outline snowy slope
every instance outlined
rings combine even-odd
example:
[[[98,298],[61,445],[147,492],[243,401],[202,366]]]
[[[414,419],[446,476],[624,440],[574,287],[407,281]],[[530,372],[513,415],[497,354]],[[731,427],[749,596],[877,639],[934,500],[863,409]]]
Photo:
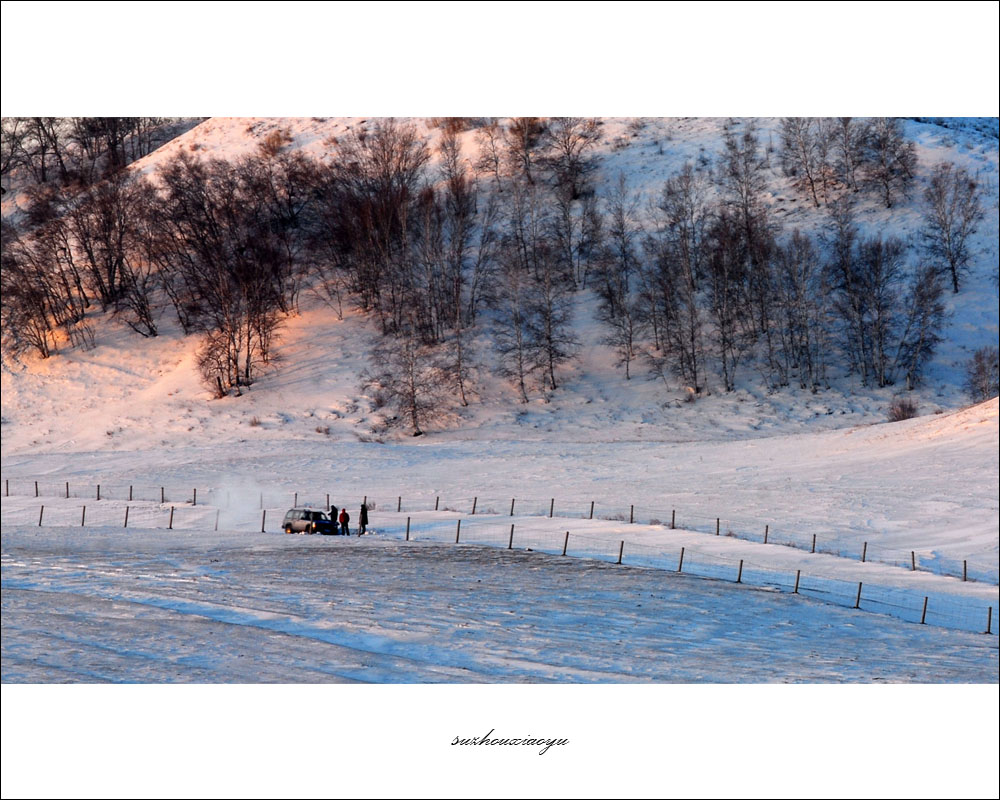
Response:
[[[98,324],[98,346],[91,352],[65,350],[46,363],[28,356],[23,363],[3,363],[4,451],[144,447],[150,439],[161,445],[186,432],[228,442],[246,437],[245,424],[253,417],[301,436],[328,427],[333,439],[382,437],[381,420],[357,385],[375,331],[362,319],[349,316],[345,321],[307,295],[302,315],[285,320],[278,349],[282,367],[265,376],[244,399],[210,402],[193,365],[198,337],[181,338],[167,311],[162,318],[163,336],[146,341],[106,320]],[[854,378],[835,378],[831,389],[814,395],[791,388],[772,395],[760,389],[755,375],[746,373],[736,393],[711,395],[690,406],[682,403],[686,392],[676,381],[658,382],[637,363],[635,379],[626,383],[595,317],[595,299],[583,291],[576,297],[575,330],[581,344],[580,357],[563,371],[560,390],[545,400],[536,390],[531,404],[520,406],[511,387],[495,378],[487,333],[480,340],[479,402],[460,413],[457,408],[433,422],[430,429],[449,439],[488,438],[685,441],[835,428],[882,419],[895,391],[863,389]],[[930,169],[941,160],[954,161],[979,177],[993,201],[975,239],[975,270],[960,295],[946,297],[951,317],[943,343],[916,397],[924,414],[959,407],[966,401],[960,387],[962,365],[974,349],[998,340],[998,295],[992,280],[997,265],[997,139],[970,130],[909,121],[906,133],[917,142],[921,171],[911,197],[889,213],[871,198],[861,202],[860,223],[865,231],[890,232],[912,242],[920,226],[919,196]],[[717,153],[726,119],[608,119],[603,121],[599,184],[610,185],[621,172],[633,188],[651,198],[682,163]],[[154,177],[158,167],[180,150],[229,159],[251,152],[266,135],[281,129],[292,138],[291,146],[320,159],[328,157],[336,139],[366,120],[334,118],[264,119],[210,118],[134,165]],[[769,199],[788,234],[795,226],[814,233],[824,218],[775,174]],[[759,119],[761,142],[776,145],[778,120]],[[413,122],[433,145],[441,131],[420,118]],[[462,133],[466,157],[475,153],[474,133]]]

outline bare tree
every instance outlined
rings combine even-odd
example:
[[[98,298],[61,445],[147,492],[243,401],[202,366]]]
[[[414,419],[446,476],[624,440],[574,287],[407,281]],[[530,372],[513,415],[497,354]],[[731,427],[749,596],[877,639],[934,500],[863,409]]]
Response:
[[[14,169],[25,163],[25,141],[27,137],[28,119],[21,117],[3,117],[0,132],[0,176],[7,178]]]
[[[478,156],[476,161],[475,168],[480,174],[491,176],[497,191],[502,191],[502,173],[504,148],[503,133],[503,127],[497,118],[489,118],[486,123],[477,130],[475,136],[478,147]]]
[[[503,138],[505,146],[505,158],[512,173],[520,175],[530,184],[534,184],[534,173],[545,128],[541,119],[537,117],[516,117],[511,119],[504,131]]]
[[[280,229],[281,221],[248,180],[247,166],[215,160],[200,162],[182,153],[162,170],[163,195],[159,209],[159,241],[154,253],[169,276],[163,283],[186,330],[206,332],[208,351],[224,350],[222,358],[210,353],[205,362],[225,384],[225,389],[252,385],[261,366],[270,363],[274,335],[280,324],[283,285],[280,269],[286,256],[269,233]]]
[[[864,160],[867,130],[863,122],[851,117],[840,117],[835,120],[833,139],[834,163],[837,176],[841,183],[852,192],[857,192],[859,188],[857,173]]]
[[[980,403],[997,396],[1000,391],[1000,350],[995,346],[989,345],[976,350],[966,365],[966,371],[964,387],[974,403]]]
[[[960,277],[968,271],[971,254],[969,242],[984,214],[980,200],[980,192],[977,183],[965,170],[950,163],[942,163],[935,168],[925,192],[926,209],[922,237],[925,250],[942,272],[949,273],[954,293],[958,293]]]
[[[372,355],[374,370],[363,375],[363,385],[369,389],[373,389],[406,420],[414,436],[421,436],[428,418],[443,407],[445,400],[442,389],[447,386],[447,373],[440,365],[438,356],[433,347],[422,342],[417,334],[414,326],[407,324],[397,335],[384,337],[374,349]]]
[[[737,216],[724,206],[715,217],[707,238],[706,274],[708,315],[712,324],[710,340],[713,358],[718,367],[725,391],[734,391],[737,374],[753,345],[752,325],[747,320],[754,315],[747,300],[748,293],[746,288],[749,278],[742,246],[742,225]]]
[[[570,283],[566,274],[548,249],[540,264],[540,270],[532,284],[529,305],[528,329],[536,358],[548,388],[553,391],[557,388],[556,369],[574,357],[579,345],[571,325],[573,308]]]
[[[731,318],[747,329],[739,344],[744,345],[744,339],[759,341],[764,348],[768,383],[782,385],[786,379],[779,359],[772,318],[775,307],[773,300],[774,282],[772,267],[775,227],[764,197],[767,187],[766,159],[761,153],[755,124],[751,120],[744,123],[743,133],[738,136],[731,130],[725,134],[722,161],[717,179],[722,190],[723,202],[729,213],[726,224],[725,252],[729,253],[729,245],[735,244],[740,262],[739,279],[731,289],[744,294],[741,303],[749,313],[740,313]],[[733,243],[729,239],[731,221],[737,224],[738,239]]]
[[[493,332],[494,347],[499,358],[500,374],[515,382],[522,403],[528,403],[528,382],[532,373],[538,368],[531,332],[531,318],[532,310],[529,304],[530,277],[519,262],[516,252],[508,247],[502,251],[500,261],[500,286],[497,299],[497,315]]]
[[[552,118],[548,123],[546,133],[546,153],[544,161],[552,175],[554,186],[568,194],[569,200],[577,200],[585,190],[588,177],[597,167],[597,160],[589,153],[599,141],[601,133],[598,120],[591,118],[567,117]]]
[[[866,157],[865,166],[868,182],[879,189],[886,208],[891,208],[899,194],[905,193],[915,174],[917,160],[915,146],[913,142],[907,140],[904,134],[901,121],[896,118],[875,118],[869,121],[866,138]]]
[[[638,199],[628,190],[622,173],[615,188],[607,199],[607,230],[604,252],[599,265],[600,277],[597,290],[601,299],[600,318],[611,330],[605,341],[615,349],[619,364],[624,365],[626,380],[630,380],[631,363],[637,354],[636,348],[646,329],[646,317],[640,292],[640,278],[641,264],[638,249],[641,233],[638,217]]]
[[[776,256],[777,301],[779,306],[779,320],[778,327],[782,357],[786,374],[797,374],[800,387],[815,391],[825,382],[828,356],[831,344],[829,333],[829,290],[819,257],[811,239],[796,229],[784,246],[778,248]]]
[[[341,248],[340,260],[353,274],[353,280],[362,309],[376,311],[385,333],[401,328],[407,311],[412,302],[415,278],[412,245],[414,241],[411,217],[430,154],[426,144],[418,135],[414,126],[389,119],[376,121],[370,129],[358,129],[340,141],[332,169],[334,176],[325,186],[336,195],[327,206],[334,216],[330,222]]]
[[[663,344],[664,356],[672,371],[697,393],[701,391],[704,381],[704,317],[699,298],[699,283],[705,269],[707,235],[711,212],[704,180],[689,163],[666,182],[655,209],[660,227],[649,245],[653,252],[648,281],[650,297],[650,319],[654,329],[654,336]]]
[[[942,299],[943,289],[939,276],[933,268],[926,267],[918,270],[912,278],[903,302],[904,316],[894,361],[894,377],[900,373],[904,376],[908,389],[914,388],[922,379],[923,371],[941,341],[941,333],[946,313]]]
[[[817,188],[822,179],[823,162],[822,157],[825,151],[825,143],[821,141],[818,119],[806,117],[785,117],[781,123],[781,140],[782,144],[781,159],[785,173],[794,179],[797,186],[807,191],[817,209],[820,204]]]

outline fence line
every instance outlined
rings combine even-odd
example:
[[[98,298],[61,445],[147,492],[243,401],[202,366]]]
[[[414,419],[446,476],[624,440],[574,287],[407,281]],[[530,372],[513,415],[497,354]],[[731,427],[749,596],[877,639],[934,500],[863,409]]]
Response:
[[[825,541],[815,535],[784,530],[770,522],[762,524],[716,516],[706,516],[672,508],[668,510],[633,504],[608,507],[596,501],[561,501],[557,498],[506,498],[477,496],[445,498],[441,495],[414,500],[398,495],[380,502],[365,496],[369,510],[394,510],[398,513],[435,510],[478,516],[513,516],[516,506],[519,517],[538,517],[616,521],[732,537],[747,541],[787,546],[802,550],[907,568],[911,570],[1000,584],[1000,571],[994,563],[880,546],[864,542],[859,551],[834,541]],[[57,480],[51,476],[45,480],[21,478],[4,480],[4,494],[70,498],[158,502],[162,505],[213,506],[233,510],[237,500],[229,490],[157,485],[114,485]],[[328,510],[346,497],[361,495],[360,491],[343,491],[311,490],[257,491],[254,506],[258,510],[306,506]]]
[[[558,498],[486,498],[480,497],[454,498],[435,497],[433,503],[429,500],[408,500],[404,497],[398,497],[397,508],[404,513],[435,510],[465,513],[476,503],[476,516],[512,516],[515,503],[520,517],[530,516],[575,519],[599,519],[719,535],[766,544],[773,544],[863,561],[869,561],[966,579],[978,579],[1000,584],[1000,572],[995,564],[966,558],[962,559],[934,554],[930,556],[915,549],[901,549],[879,546],[866,541],[857,551],[836,541],[826,541],[814,534],[804,534],[780,529],[772,522],[751,525],[745,521],[690,513],[673,508],[669,510],[631,504],[608,508],[593,500],[560,505]]]
[[[582,558],[627,566],[650,568],[798,594],[849,608],[896,617],[905,621],[979,633],[995,634],[992,623],[993,607],[976,600],[937,591],[915,590],[856,582],[815,574],[804,573],[799,569],[778,570],[741,557],[729,558],[688,546],[670,550],[568,531],[545,531],[518,529],[515,523],[509,533],[505,525],[485,520],[465,520],[461,527],[461,544],[533,551],[554,555]],[[456,543],[446,522],[430,521],[415,525],[411,517],[407,530],[407,542]]]
[[[541,531],[480,516],[472,519],[457,519],[454,529],[447,520],[406,520],[405,542],[425,541],[534,551],[637,567],[644,567],[786,591],[861,610],[882,613],[908,621],[967,631],[993,633],[992,608],[975,600],[937,591],[926,592],[846,581],[817,574],[803,574],[801,570],[779,570],[743,557],[728,557],[689,546],[666,548],[571,531]],[[94,527],[107,526],[150,528],[177,531],[218,530],[221,510],[205,505],[145,505],[133,503],[120,507],[96,502],[81,506],[39,505],[38,526]],[[271,529],[279,529],[286,505],[261,509],[242,508],[221,518],[224,524],[250,531],[265,530],[269,519]],[[24,525],[34,524],[34,506],[13,512],[5,511],[4,516],[24,517]],[[400,538],[404,537],[402,526],[395,533]]]

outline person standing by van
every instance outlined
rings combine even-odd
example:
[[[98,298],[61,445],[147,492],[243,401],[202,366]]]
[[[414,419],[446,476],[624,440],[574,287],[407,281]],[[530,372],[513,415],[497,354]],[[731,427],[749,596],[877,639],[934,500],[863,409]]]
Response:
[[[359,535],[363,535],[366,533],[368,522],[368,511],[366,502],[361,504],[358,523],[359,529]]]
[[[346,536],[350,535],[349,530],[349,526],[350,516],[344,507],[340,512],[339,519],[341,527],[341,533]]]

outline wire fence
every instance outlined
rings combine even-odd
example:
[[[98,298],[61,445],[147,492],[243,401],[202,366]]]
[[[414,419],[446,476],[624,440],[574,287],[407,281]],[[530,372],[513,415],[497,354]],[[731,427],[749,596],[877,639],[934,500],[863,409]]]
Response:
[[[676,572],[794,593],[861,610],[889,615],[911,622],[935,625],[964,631],[996,633],[992,606],[985,606],[981,600],[937,591],[922,592],[873,584],[856,583],[811,572],[781,570],[746,559],[709,553],[697,547],[641,544],[600,535],[538,528],[516,522],[501,522],[496,516],[458,517],[454,523],[439,518],[411,520],[381,533],[408,541],[423,541],[524,550]],[[139,500],[133,486],[132,503],[105,502],[112,499],[102,493],[102,500],[83,504],[61,497],[48,504],[3,509],[3,524],[72,527],[114,527],[190,531],[225,530],[266,532],[281,530],[288,503],[255,508],[240,504],[224,507],[202,504],[173,505]],[[403,509],[398,497],[396,508]],[[369,499],[370,508],[378,504]],[[351,526],[356,532],[356,518]]]
[[[436,519],[414,522],[411,518],[405,527],[392,533],[407,540],[484,546],[533,551],[555,555],[596,560],[627,566],[651,568],[793,593],[847,607],[895,617],[910,622],[980,633],[997,634],[993,607],[977,599],[936,591],[920,591],[845,580],[799,570],[777,570],[745,558],[723,556],[688,546],[672,548],[658,547],[593,535],[539,530],[514,523],[507,525],[491,520],[458,519],[453,527]]]
[[[3,479],[4,496],[32,496],[40,499],[52,498],[101,501],[144,502],[172,505],[210,506],[222,509],[253,508],[258,510],[297,507],[311,507],[328,511],[332,504],[339,508],[341,502],[349,502],[351,508],[365,501],[371,511],[379,507],[375,498],[366,497],[362,492],[341,488],[334,492],[320,489],[294,490],[267,489],[259,490],[195,487],[166,483],[160,485],[91,483],[50,478],[45,479]]]
[[[863,561],[868,561],[970,580],[1000,584],[1000,566],[995,562],[969,558],[959,558],[921,549],[906,550],[863,541],[860,547],[845,544],[842,539],[820,534],[808,534],[743,518],[708,516],[674,508],[657,508],[651,505],[614,505],[592,501],[561,501],[557,498],[440,497],[411,499],[397,496],[395,504],[399,512],[450,511],[469,515],[518,517],[539,516],[551,518],[599,520],[654,526],[723,536],[761,543],[778,544],[813,553],[822,553]]]
[[[683,509],[659,507],[648,504],[616,505],[597,501],[563,500],[555,498],[480,496],[457,497],[451,496],[367,496],[361,487],[340,487],[335,490],[237,489],[185,487],[175,483],[159,485],[89,484],[49,476],[43,479],[25,478],[4,478],[4,496],[30,496],[46,498],[109,500],[158,503],[163,506],[209,506],[230,511],[268,510],[272,515],[292,507],[306,506],[326,510],[346,504],[350,510],[365,502],[369,509],[402,513],[426,511],[450,512],[475,517],[539,517],[612,521],[725,536],[746,541],[783,545],[812,553],[819,553],[1000,585],[1000,565],[995,561],[956,557],[924,548],[901,549],[863,540],[860,547],[831,535],[799,532],[776,524],[735,517],[708,516]]]

